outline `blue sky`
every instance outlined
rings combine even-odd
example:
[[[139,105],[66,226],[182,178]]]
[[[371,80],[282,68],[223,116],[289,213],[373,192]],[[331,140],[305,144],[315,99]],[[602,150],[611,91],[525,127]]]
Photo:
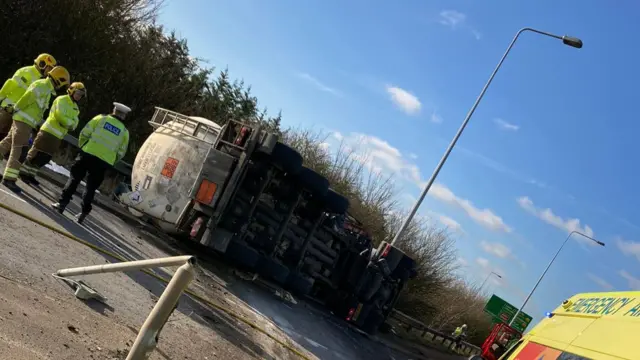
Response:
[[[575,292],[640,289],[640,216],[637,212],[636,185],[640,179],[636,158],[640,148],[634,144],[640,127],[635,111],[640,57],[631,36],[640,32],[636,15],[640,7],[633,2],[579,1],[401,1],[358,0],[348,1],[239,0],[233,1],[169,0],[163,9],[159,21],[188,40],[193,55],[208,60],[210,66],[229,67],[231,75],[252,84],[254,93],[273,113],[282,108],[285,126],[315,127],[333,133],[328,142],[334,147],[338,140],[356,144],[370,155],[374,165],[387,173],[395,173],[402,201],[409,206],[432,171],[496,63],[519,28],[527,26],[554,33],[581,37],[585,48],[573,49],[553,39],[526,32],[518,41],[445,166],[421,211],[454,229],[463,275],[479,284],[491,270],[503,274],[503,280],[491,279],[486,288],[518,306],[569,231],[579,230],[608,244],[604,249],[578,239],[570,241],[525,309],[536,319]]]

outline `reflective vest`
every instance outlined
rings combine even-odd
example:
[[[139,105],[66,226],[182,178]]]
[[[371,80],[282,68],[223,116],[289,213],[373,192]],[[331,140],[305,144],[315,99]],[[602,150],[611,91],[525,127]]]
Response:
[[[462,333],[462,329],[461,327],[457,327],[454,332],[454,336],[460,336]]]
[[[15,104],[23,95],[31,84],[42,77],[40,71],[34,66],[27,66],[16,71],[12,78],[8,79],[4,84],[0,90],[0,107],[4,107]]]
[[[51,107],[48,118],[41,127],[40,130],[55,136],[59,139],[63,139],[66,134],[70,131],[74,131],[77,126],[79,121],[79,109],[75,101],[68,95],[60,96],[55,99]]]
[[[112,165],[124,157],[128,147],[129,139],[129,135],[128,131],[121,121],[110,115],[98,115],[91,120],[83,129],[79,137],[79,146],[84,152],[95,156]]]
[[[35,128],[42,123],[42,119],[45,111],[48,109],[50,100],[55,93],[54,87],[51,80],[47,78],[35,81],[33,84],[32,83],[22,97],[18,100],[14,106],[15,111],[13,117],[14,121],[19,121],[28,124],[30,127]]]

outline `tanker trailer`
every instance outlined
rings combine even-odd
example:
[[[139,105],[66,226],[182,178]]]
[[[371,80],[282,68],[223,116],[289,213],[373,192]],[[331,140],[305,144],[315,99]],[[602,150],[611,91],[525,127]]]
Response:
[[[219,216],[241,178],[252,154],[257,151],[266,154],[271,152],[277,140],[275,134],[266,133],[259,128],[232,120],[222,126],[202,117],[187,116],[167,109],[157,108],[149,124],[154,128],[154,132],[147,138],[137,155],[133,165],[131,183],[132,191],[121,195],[120,200],[132,214],[140,217],[144,216],[168,233],[173,235],[187,231],[184,215],[194,208],[209,216]]]

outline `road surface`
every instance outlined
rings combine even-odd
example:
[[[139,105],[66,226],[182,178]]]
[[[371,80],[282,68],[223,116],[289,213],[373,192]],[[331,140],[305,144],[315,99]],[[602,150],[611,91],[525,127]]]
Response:
[[[68,285],[50,276],[56,269],[105,263],[114,260],[0,208],[0,241],[4,246],[0,256],[0,285],[7,289],[0,296],[0,347],[10,348],[8,352],[0,352],[0,359],[124,359],[140,325],[164,288],[164,284],[140,272],[94,275],[81,277],[107,298],[106,304],[83,302],[75,298]],[[190,288],[247,319],[311,359],[396,359],[417,359],[422,357],[395,350],[348,327],[340,320],[314,306],[299,300],[295,303],[283,300],[265,288],[235,275],[228,267],[215,265],[199,267],[197,279]],[[201,304],[185,295],[161,335],[159,346],[151,359],[296,359],[300,358],[270,338],[225,313]],[[39,189],[32,189],[23,184],[24,193],[17,197],[0,186],[0,201],[130,260],[179,255],[179,251],[141,226],[135,226],[96,206],[83,227],[70,218],[80,209],[76,198],[63,217],[48,208],[58,194],[60,188],[44,181]],[[458,358],[435,351],[423,358],[448,360]],[[171,269],[162,269],[159,274],[169,278],[172,274]]]

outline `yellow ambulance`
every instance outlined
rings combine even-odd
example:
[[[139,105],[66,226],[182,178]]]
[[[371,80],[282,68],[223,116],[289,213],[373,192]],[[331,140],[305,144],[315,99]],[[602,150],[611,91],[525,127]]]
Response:
[[[617,360],[621,359],[640,360],[640,291],[626,292],[586,293],[576,295],[564,302],[526,334],[513,346],[500,356],[500,360]]]

